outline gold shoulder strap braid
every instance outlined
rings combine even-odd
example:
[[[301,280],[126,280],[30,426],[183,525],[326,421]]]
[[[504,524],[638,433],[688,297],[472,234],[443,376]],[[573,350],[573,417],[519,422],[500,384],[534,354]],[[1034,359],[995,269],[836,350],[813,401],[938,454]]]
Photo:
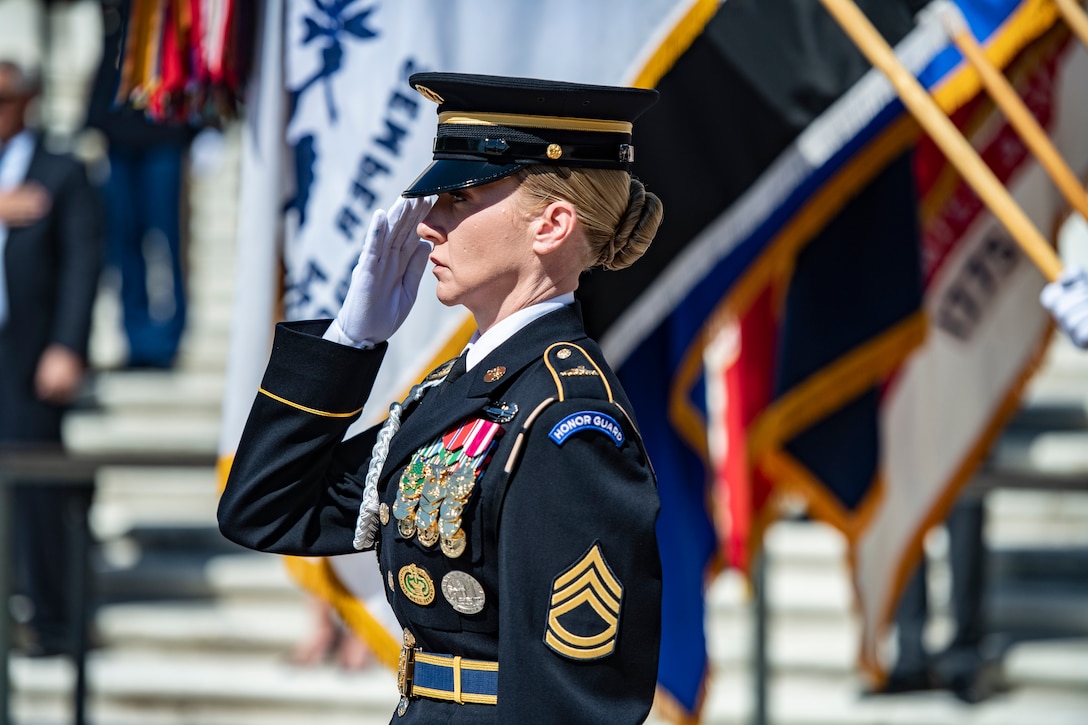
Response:
[[[557,342],[548,347],[544,355],[544,361],[556,384],[559,401],[576,398],[602,398],[610,402],[614,402],[612,390],[600,368],[584,349],[577,345],[567,342]]]
[[[603,399],[615,404],[610,385],[598,366],[584,349],[577,345],[567,342],[557,342],[548,347],[543,356],[545,364],[556,386],[556,396],[548,398],[542,402],[530,413],[518,434],[504,467],[504,473],[510,475],[520,456],[525,440],[532,425],[543,411],[552,403],[581,397]],[[629,420],[625,411],[624,416]]]

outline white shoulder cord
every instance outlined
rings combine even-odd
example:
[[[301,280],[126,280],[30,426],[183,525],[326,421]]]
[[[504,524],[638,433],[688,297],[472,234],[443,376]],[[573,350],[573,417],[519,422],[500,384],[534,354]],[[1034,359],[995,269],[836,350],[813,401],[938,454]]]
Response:
[[[390,405],[389,414],[378,434],[365,480],[364,488],[353,545],[356,549],[361,551],[373,547],[377,536],[379,503],[377,489],[377,483],[388,454],[390,441],[399,429],[403,410],[411,401],[418,401],[426,390],[442,382],[445,378],[434,379],[414,385],[403,402],[395,402]]]

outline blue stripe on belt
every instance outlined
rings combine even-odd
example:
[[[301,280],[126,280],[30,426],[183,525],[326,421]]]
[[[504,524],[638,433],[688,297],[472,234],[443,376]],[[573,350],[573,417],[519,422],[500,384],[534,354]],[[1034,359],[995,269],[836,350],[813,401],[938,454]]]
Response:
[[[412,695],[456,702],[493,705],[497,704],[498,662],[465,659],[458,656],[440,655],[416,651],[414,655],[414,669],[412,679]]]

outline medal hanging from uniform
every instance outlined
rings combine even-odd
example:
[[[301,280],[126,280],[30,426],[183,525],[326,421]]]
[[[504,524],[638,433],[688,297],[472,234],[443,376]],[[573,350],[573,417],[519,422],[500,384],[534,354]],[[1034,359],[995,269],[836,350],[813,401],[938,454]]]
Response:
[[[399,482],[398,493],[392,512],[398,523],[398,533],[406,540],[415,537],[426,549],[438,544],[447,558],[458,558],[466,549],[466,538],[462,526],[462,515],[477,480],[482,474],[503,428],[496,423],[481,419],[471,419],[430,445],[419,450],[406,467]]]

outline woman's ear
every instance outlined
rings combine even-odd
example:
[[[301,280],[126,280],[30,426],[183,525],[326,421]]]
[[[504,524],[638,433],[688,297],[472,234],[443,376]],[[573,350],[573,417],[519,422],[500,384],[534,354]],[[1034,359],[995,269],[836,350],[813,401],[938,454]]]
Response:
[[[539,213],[533,226],[533,242],[534,250],[539,254],[547,254],[561,247],[574,233],[577,226],[577,217],[575,208],[573,204],[564,200],[558,200],[550,203]]]

